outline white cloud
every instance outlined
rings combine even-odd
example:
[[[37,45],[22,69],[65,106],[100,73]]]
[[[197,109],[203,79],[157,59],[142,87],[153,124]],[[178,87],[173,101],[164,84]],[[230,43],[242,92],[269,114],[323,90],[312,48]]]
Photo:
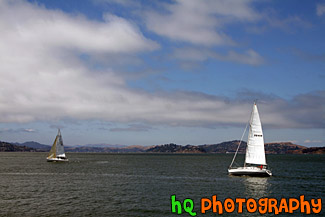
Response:
[[[32,128],[27,129],[21,128],[15,129],[11,129],[5,128],[7,129],[0,129],[0,133],[33,133],[38,132],[34,129],[30,129]]]
[[[120,128],[111,128],[110,131],[113,132],[122,132],[126,131],[133,132],[139,132],[148,131],[154,128],[151,127],[146,125],[138,124],[129,124],[128,127]]]
[[[95,71],[78,58],[83,53],[96,57],[100,52],[104,55],[115,53],[122,55],[135,52],[150,51],[157,48],[157,44],[143,36],[136,26],[121,18],[110,15],[105,18],[105,22],[90,21],[84,17],[69,15],[57,10],[48,10],[39,6],[19,1],[14,2],[0,1],[0,26],[1,30],[0,39],[0,122],[22,122],[58,120],[66,118],[77,120],[96,120],[145,124],[165,124],[175,126],[212,126],[245,124],[251,109],[251,102],[230,102],[226,99],[201,93],[191,92],[159,92],[151,94],[143,91],[130,89],[121,75],[113,70]],[[263,109],[262,118],[265,124],[283,127],[320,127],[319,112],[315,107],[305,108],[299,100],[314,99],[309,96],[303,96],[298,99],[298,108],[288,106],[288,103],[278,99],[270,101]],[[248,51],[245,55],[253,59],[243,60],[253,63],[258,62],[258,54],[254,51]],[[300,116],[292,116],[293,109],[298,109],[298,114],[311,111],[314,116],[304,119]],[[246,58],[239,54],[230,52],[223,58],[236,61],[240,58]],[[313,98],[318,102],[323,102],[325,96],[321,93]],[[139,126],[129,125],[133,130]]]
[[[317,4],[316,8],[316,12],[318,16],[323,16],[321,15],[325,14],[325,4]]]
[[[255,51],[251,49],[250,49],[241,54],[234,51],[229,51],[227,55],[224,57],[221,56],[220,59],[236,62],[253,65],[259,65],[263,63],[264,61],[262,57]]]
[[[70,16],[59,11],[50,11],[40,7],[19,1],[14,3],[7,3],[7,1],[0,2],[1,20],[2,37],[10,38],[19,42],[19,45],[25,45],[28,43],[29,48],[44,49],[54,48],[61,49],[68,49],[86,52],[103,52],[107,53],[122,52],[135,52],[155,49],[159,46],[154,42],[145,38],[135,26],[123,19],[107,13],[104,17],[105,22],[100,22],[90,21],[81,16]]]
[[[284,31],[285,32],[294,32],[297,27],[302,28],[311,28],[313,25],[307,21],[304,20],[298,16],[289,16],[285,18],[280,18],[275,14],[268,14],[270,15],[265,15],[265,18],[269,26],[274,28],[278,28]]]
[[[111,15],[106,15],[104,23],[90,21],[83,17],[70,16],[60,11],[47,10],[41,7],[20,1],[13,2],[1,1],[0,6],[0,26],[2,30],[0,37],[0,85],[2,89],[0,94],[1,114],[1,121],[18,122],[58,118],[69,116],[76,118],[82,117],[87,118],[98,112],[109,104],[122,98],[123,90],[119,90],[119,86],[124,86],[124,80],[111,70],[99,73],[94,73],[77,58],[83,52],[91,55],[117,53],[122,54],[157,49],[157,44],[150,40],[146,39],[136,27],[125,20]]]
[[[186,47],[188,48],[178,48],[174,50],[173,57],[181,60],[188,61],[204,61],[210,58],[216,59],[222,61],[227,61],[240,63],[244,64],[255,65],[259,65],[264,63],[264,60],[261,55],[260,55],[255,51],[251,49],[244,51],[246,52],[239,53],[235,51],[232,50],[225,54],[218,53],[208,49],[202,49],[190,47]]]
[[[134,0],[91,0],[96,4],[119,4],[126,7],[140,7],[141,5],[141,3]]]
[[[222,26],[226,23],[237,21],[255,21],[260,16],[250,6],[250,0],[239,1],[233,0],[205,0],[201,1],[191,0],[176,0],[174,3],[161,5],[166,11],[165,13],[161,13],[152,11],[147,13],[146,20],[147,27],[152,31],[156,33],[177,41],[183,41],[198,45],[204,45],[208,46],[213,45],[227,45],[235,43],[222,31]]]
[[[256,22],[262,18],[260,14],[254,10],[251,6],[252,1],[248,0],[243,1],[223,0],[205,0],[201,1],[191,0],[177,0],[169,4],[162,4],[163,11],[154,11],[146,12],[145,21],[149,30],[175,41],[187,42],[189,47],[175,49],[173,56],[182,61],[203,61],[207,59],[212,58],[222,61],[226,61],[235,62],[252,65],[258,65],[264,62],[263,58],[255,51],[249,48],[244,52],[240,53],[228,48],[227,54],[217,53],[212,50],[213,46],[219,46],[232,47],[237,44],[223,31],[227,25],[234,23],[249,23]],[[186,67],[193,65],[193,62],[181,62],[182,65]]]
[[[322,141],[320,140],[310,140],[308,139],[303,142],[308,144],[311,143],[322,143]]]

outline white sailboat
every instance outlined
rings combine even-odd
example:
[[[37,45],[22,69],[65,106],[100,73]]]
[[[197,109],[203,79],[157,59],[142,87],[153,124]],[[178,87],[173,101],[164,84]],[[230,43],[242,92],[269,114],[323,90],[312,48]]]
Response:
[[[229,175],[237,175],[260,176],[272,176],[271,170],[267,169],[267,165],[265,156],[264,141],[262,127],[257,107],[256,103],[254,103],[253,109],[250,120],[249,125],[250,125],[247,145],[245,158],[245,162],[243,167],[232,167],[238,151],[239,149],[239,145],[238,147],[231,164],[228,170]]]
[[[53,144],[51,149],[48,155],[47,160],[49,162],[67,162],[68,160],[68,159],[65,154],[64,149],[63,142],[61,134],[60,129],[58,129],[58,133]]]

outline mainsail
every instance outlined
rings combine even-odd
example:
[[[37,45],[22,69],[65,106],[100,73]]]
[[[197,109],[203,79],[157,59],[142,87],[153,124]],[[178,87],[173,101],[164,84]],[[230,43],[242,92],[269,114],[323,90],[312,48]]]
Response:
[[[263,136],[262,127],[258,111],[257,106],[258,105],[254,104],[253,109],[251,116],[250,122],[250,126],[247,145],[246,153],[245,158],[245,164],[250,164],[267,165],[266,163],[264,145],[264,140]]]
[[[60,129],[59,129],[53,145],[52,146],[52,147],[48,155],[48,158],[54,158],[61,157],[65,158],[66,157],[65,154],[64,149],[63,142],[61,134]]]

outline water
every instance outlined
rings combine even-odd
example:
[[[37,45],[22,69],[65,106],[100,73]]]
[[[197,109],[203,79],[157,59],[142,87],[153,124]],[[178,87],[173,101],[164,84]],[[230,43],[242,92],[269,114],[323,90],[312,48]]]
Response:
[[[182,201],[186,198],[191,198],[195,203],[194,209],[198,216],[218,216],[218,214],[209,212],[205,214],[200,214],[200,198],[215,195],[222,201],[226,198],[252,198],[257,199],[263,197],[288,198],[293,197],[298,198],[303,194],[309,200],[313,198],[322,198],[324,208],[325,190],[325,159],[324,155],[268,155],[267,159],[274,176],[269,178],[228,177],[227,170],[233,155],[223,154],[191,154],[113,154],[67,153],[70,163],[46,163],[46,153],[1,153],[0,154],[0,216],[141,216],[178,216],[171,213],[170,196],[174,194],[177,200]],[[258,212],[251,214],[246,212],[241,214],[233,213],[224,216],[259,216]],[[239,160],[243,159],[243,155],[239,155]],[[187,212],[181,216],[190,216]],[[292,216],[300,216],[296,212]],[[319,216],[324,215],[323,211]]]

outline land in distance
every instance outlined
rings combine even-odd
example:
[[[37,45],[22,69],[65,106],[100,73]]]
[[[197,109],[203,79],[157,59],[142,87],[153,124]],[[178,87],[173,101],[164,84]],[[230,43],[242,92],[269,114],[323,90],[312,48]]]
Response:
[[[65,152],[95,152],[118,153],[234,153],[236,150],[240,141],[235,140],[233,141],[229,141],[216,144],[194,145],[188,145],[184,146],[171,143],[162,145],[148,146],[125,146],[107,145],[101,144],[100,146],[92,145],[79,146],[73,147],[69,146],[65,146]],[[290,142],[278,142],[274,143],[265,143],[265,150],[266,154],[325,154],[325,147],[307,147],[299,145],[294,144]],[[15,143],[1,142],[0,140],[0,152],[48,152],[52,146],[42,144],[35,142]],[[247,144],[245,141],[242,141],[239,149],[239,153],[245,153],[246,148]]]

